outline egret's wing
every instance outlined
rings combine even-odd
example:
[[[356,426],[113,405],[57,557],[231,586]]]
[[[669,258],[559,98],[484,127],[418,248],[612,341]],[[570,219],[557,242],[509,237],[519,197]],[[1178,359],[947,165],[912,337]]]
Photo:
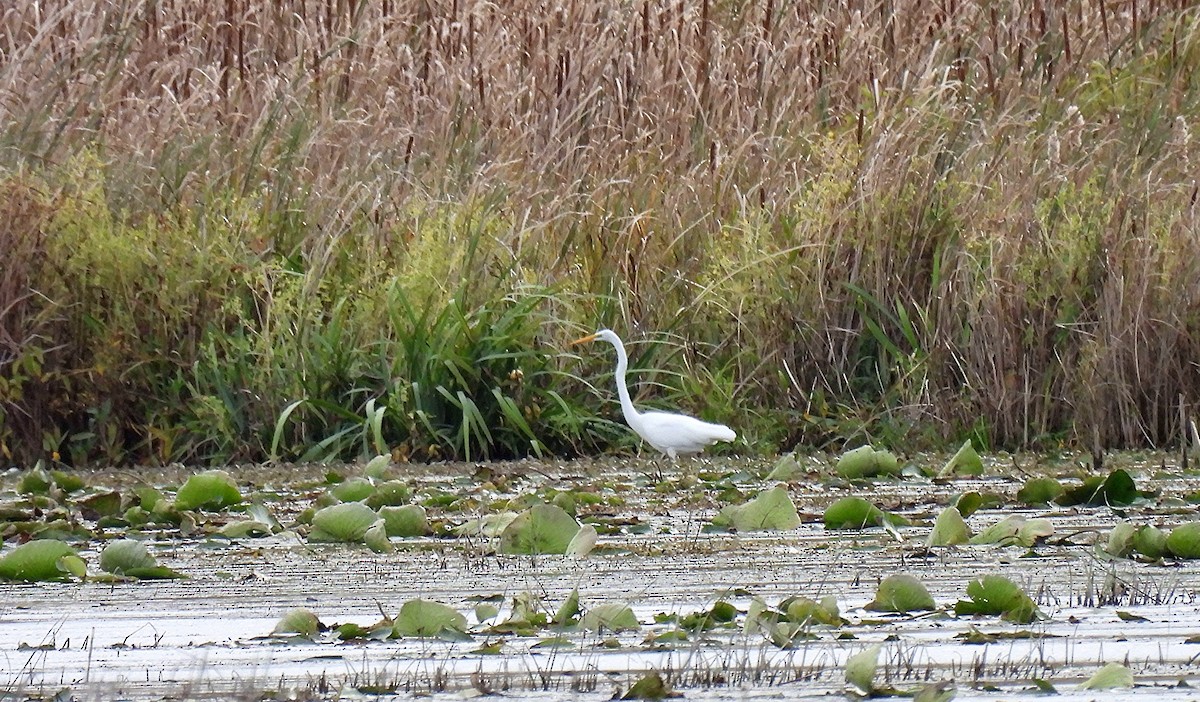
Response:
[[[694,452],[717,441],[732,441],[736,439],[736,432],[724,425],[709,423],[683,414],[660,412],[647,412],[642,414],[643,428],[647,441],[656,446],[673,447],[682,452]]]

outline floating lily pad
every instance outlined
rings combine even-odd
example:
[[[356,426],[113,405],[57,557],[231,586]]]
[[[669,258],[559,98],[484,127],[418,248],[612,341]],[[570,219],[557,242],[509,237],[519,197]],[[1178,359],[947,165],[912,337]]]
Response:
[[[898,461],[895,455],[886,450],[877,450],[867,444],[846,452],[840,457],[835,468],[838,475],[851,479],[857,479],[875,477],[881,475],[898,475],[900,471]]]
[[[635,631],[640,629],[640,624],[629,606],[617,603],[599,605],[588,610],[579,621],[579,628],[585,631],[600,633],[604,631],[619,633],[625,631]]]
[[[422,536],[431,533],[425,508],[421,505],[411,504],[402,506],[384,506],[379,509],[379,515],[384,521],[387,535],[402,538]]]
[[[582,557],[588,554],[595,546],[598,540],[598,533],[594,525],[588,524],[584,524],[576,533],[567,546],[564,554],[577,557]]]
[[[970,516],[978,510],[984,503],[984,498],[978,491],[970,491],[959,496],[954,502],[955,509],[965,518]]]
[[[1140,495],[1132,478],[1125,469],[1116,469],[1107,476],[1092,476],[1084,480],[1082,484],[1066,491],[1055,500],[1057,504],[1068,506],[1084,504],[1098,506],[1108,505],[1125,506],[1133,503]]]
[[[874,644],[847,659],[845,670],[845,679],[852,693],[862,697],[870,697],[875,690],[874,680],[878,664],[878,658],[882,648],[882,644]]]
[[[1135,681],[1132,671],[1123,665],[1116,663],[1109,663],[1101,668],[1086,681],[1080,685],[1080,689],[1102,690],[1134,687]]]
[[[82,560],[70,546],[63,542],[51,539],[37,539],[18,546],[0,558],[0,579],[32,582],[43,581],[66,581],[72,576],[81,577],[87,573]]]
[[[378,514],[362,503],[356,502],[348,502],[329,506],[318,510],[312,517],[313,530],[309,536],[309,540],[315,542],[335,542],[362,543],[368,529],[372,527],[379,518]]]
[[[1193,559],[1200,558],[1200,522],[1189,522],[1173,529],[1165,539],[1165,549],[1177,558],[1186,559]]]
[[[321,623],[316,614],[305,608],[296,608],[286,613],[277,623],[272,632],[274,635],[293,634],[311,639],[316,637],[320,632],[325,630],[325,626]]]
[[[888,524],[895,526],[901,526],[909,524],[907,520],[897,515],[886,513],[865,499],[858,497],[848,497],[837,501],[828,507],[824,514],[825,529],[860,529]]]
[[[1037,541],[1053,534],[1053,527],[1050,521],[1044,518],[1028,519],[1020,515],[1010,515],[970,539],[969,544],[980,544],[1020,545],[1027,548],[1033,546]]]
[[[337,485],[330,489],[330,493],[340,502],[364,501],[375,492],[375,488],[371,481],[362,477],[353,477],[343,481]]]
[[[984,468],[980,457],[974,448],[971,441],[967,439],[958,450],[948,461],[938,473],[938,477],[946,477],[957,475],[977,476],[983,474]]]
[[[903,613],[914,611],[927,611],[936,609],[936,604],[925,586],[916,578],[907,574],[894,574],[885,578],[878,587],[874,600],[865,606],[867,610]]]
[[[955,614],[960,615],[999,615],[1005,620],[1020,623],[1030,623],[1041,615],[1032,599],[1016,584],[1007,578],[999,575],[986,575],[968,583],[967,594],[970,600],[959,600],[955,606]]]
[[[379,509],[385,506],[406,505],[411,498],[411,490],[407,484],[401,481],[395,480],[384,482],[375,486],[372,492],[365,500],[365,504],[373,509]]]
[[[805,471],[796,458],[794,454],[789,453],[784,455],[777,459],[771,470],[768,474],[765,479],[771,481],[790,481],[799,478]]]
[[[467,621],[465,616],[456,610],[442,603],[420,599],[413,599],[403,605],[394,622],[393,631],[395,636],[431,638],[438,637],[456,639],[466,636],[467,628]]]
[[[1132,538],[1132,545],[1134,550],[1149,559],[1155,560],[1163,558],[1168,551],[1167,544],[1168,533],[1152,525],[1144,525],[1137,529]]]
[[[829,626],[840,626],[843,622],[835,597],[828,596],[818,602],[810,598],[802,596],[796,596],[785,599],[779,606],[788,621],[804,626],[812,624],[819,624]]]
[[[220,470],[212,470],[191,476],[176,494],[175,509],[182,510],[206,509],[216,511],[242,502],[242,496],[233,479],[227,472]]]
[[[715,526],[730,528],[740,531],[765,531],[794,529],[801,524],[796,507],[786,489],[776,486],[761,493],[751,501],[742,504],[729,506],[721,510],[713,520]]]
[[[931,546],[946,546],[967,543],[971,537],[971,532],[958,509],[954,507],[946,507],[939,515],[931,532],[927,544]]]
[[[518,515],[503,531],[500,538],[499,552],[510,554],[563,554],[580,527],[579,523],[561,508],[554,505],[540,504],[534,506]]]
[[[564,626],[575,623],[580,612],[580,601],[578,589],[574,588],[571,593],[558,608],[551,622],[557,626]]]
[[[371,459],[365,466],[363,471],[366,476],[374,480],[381,480],[385,479],[391,464],[391,456],[384,454],[380,454]]]
[[[680,697],[665,682],[660,673],[652,671],[638,679],[620,699],[625,700],[661,700],[671,697]]]
[[[1017,494],[1017,499],[1026,505],[1038,505],[1053,502],[1063,494],[1064,488],[1060,481],[1052,477],[1042,476],[1028,479]]]
[[[1120,558],[1127,558],[1133,553],[1133,538],[1137,531],[1137,526],[1128,522],[1121,522],[1114,526],[1104,547],[1104,551],[1110,555]]]
[[[392,553],[395,549],[388,537],[386,529],[385,522],[382,518],[378,518],[366,531],[363,536],[363,543],[374,552],[379,553]]]

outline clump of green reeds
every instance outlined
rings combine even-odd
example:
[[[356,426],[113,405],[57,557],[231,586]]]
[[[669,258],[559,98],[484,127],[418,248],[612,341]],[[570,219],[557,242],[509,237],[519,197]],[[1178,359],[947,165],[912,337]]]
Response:
[[[968,435],[990,445],[1029,446],[1096,438],[1108,445],[1165,444],[1179,432],[1180,405],[1199,395],[1195,160],[1200,38],[1196,11],[1185,3],[1041,2],[791,6],[775,2],[496,3],[230,0],[222,3],[19,0],[0,20],[0,213],[6,215],[0,293],[0,453],[25,459],[54,451],[78,461],[211,461],[343,456],[387,446],[414,457],[475,457],[589,451],[618,437],[581,377],[607,368],[605,356],[581,365],[559,352],[574,332],[609,324],[633,340],[649,337],[643,365],[665,365],[646,394],[732,422],[759,449],[871,437],[933,443]]]

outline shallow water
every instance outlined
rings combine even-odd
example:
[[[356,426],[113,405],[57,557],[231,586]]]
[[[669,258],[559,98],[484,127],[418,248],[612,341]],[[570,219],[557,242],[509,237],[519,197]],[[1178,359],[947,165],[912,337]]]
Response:
[[[294,532],[234,542],[176,537],[155,544],[159,562],[192,576],[184,581],[0,585],[0,699],[47,698],[65,689],[73,699],[347,699],[432,693],[459,696],[495,691],[525,699],[607,699],[648,670],[659,670],[690,699],[822,699],[844,691],[844,660],[873,642],[884,642],[878,681],[906,690],[931,681],[955,681],[959,699],[1033,698],[1035,678],[1050,681],[1069,698],[1126,699],[1131,691],[1104,693],[1076,689],[1104,662],[1122,662],[1136,673],[1140,691],[1165,700],[1196,698],[1180,681],[1197,686],[1200,645],[1184,641],[1200,633],[1200,566],[1195,562],[1156,564],[1102,558],[1093,546],[1120,517],[1110,508],[982,509],[967,520],[975,532],[1011,513],[1048,517],[1056,534],[1031,553],[1017,547],[969,546],[925,550],[931,517],[955,495],[970,490],[1013,495],[1022,479],[1002,477],[936,482],[916,477],[855,486],[815,477],[788,484],[805,523],[789,532],[744,534],[705,532],[720,502],[707,493],[654,491],[662,478],[741,469],[745,464],[729,459],[677,468],[642,462],[518,463],[495,467],[510,478],[494,494],[521,494],[537,488],[608,485],[627,501],[604,514],[614,523],[638,523],[639,527],[601,536],[598,549],[585,558],[496,556],[481,540],[430,538],[395,540],[397,553],[380,555],[351,545],[308,545]],[[655,623],[655,614],[693,614],[724,598],[745,612],[751,593],[774,605],[787,596],[835,596],[847,625],[812,629],[815,638],[784,651],[739,628],[714,630],[658,651],[646,639],[674,627]],[[551,612],[577,587],[584,607],[610,602],[629,603],[643,629],[617,636],[572,633],[567,648],[538,648],[539,637],[487,634],[472,616],[473,596],[500,594],[502,622],[515,595],[534,593]],[[1023,584],[1048,618],[1027,626],[950,614],[884,615],[864,610],[881,578],[903,571],[925,583],[939,606],[951,610],[971,579],[992,572]],[[417,596],[446,603],[466,614],[474,629],[472,642],[402,640],[338,643],[330,637],[314,642],[269,636],[278,618],[294,607],[310,608],[325,623],[372,624]],[[1166,456],[1135,456],[1127,459],[1140,489],[1160,489],[1159,499],[1123,511],[1134,521],[1168,527],[1194,518],[1194,509],[1168,498],[1200,490],[1200,477],[1152,477]],[[825,505],[851,493],[926,523],[897,531],[826,532],[820,518]],[[280,500],[270,506],[284,524],[318,492],[310,487],[313,470],[256,468],[238,474],[254,486],[274,485]],[[474,466],[405,467],[412,484],[442,490],[477,490]],[[954,637],[973,629],[989,633],[1029,632],[1031,637],[970,646]],[[774,484],[748,477],[737,485],[749,494]],[[499,654],[479,653],[480,646],[502,640]],[[442,515],[450,523],[473,515],[452,512]],[[1118,612],[1140,616],[1147,621],[1121,621]]]

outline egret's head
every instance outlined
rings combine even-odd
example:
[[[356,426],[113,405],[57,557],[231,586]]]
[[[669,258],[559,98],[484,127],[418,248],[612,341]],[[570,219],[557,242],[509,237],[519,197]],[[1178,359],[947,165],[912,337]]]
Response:
[[[618,344],[620,340],[613,332],[607,329],[602,329],[592,334],[578,339],[571,342],[571,346],[596,340],[603,340],[613,344]]]

